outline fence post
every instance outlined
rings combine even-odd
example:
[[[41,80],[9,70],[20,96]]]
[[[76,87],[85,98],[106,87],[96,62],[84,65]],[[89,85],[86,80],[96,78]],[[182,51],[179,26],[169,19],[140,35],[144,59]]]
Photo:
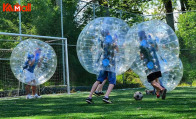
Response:
[[[70,88],[69,75],[69,69],[68,56],[68,51],[67,42],[67,38],[65,41],[65,47],[66,53],[65,51],[66,55],[66,70],[67,74],[66,72],[67,76],[67,91],[69,95],[70,93]]]
[[[19,15],[19,34],[23,33],[22,32],[21,27],[21,10],[20,8]],[[20,36],[20,43],[22,40],[22,36]],[[19,5],[21,5],[21,0],[19,0]]]
[[[65,60],[64,53],[65,53],[66,57],[66,67],[67,81],[67,93],[70,94],[70,90],[69,77],[69,72],[68,57],[68,51],[67,42],[67,38],[64,42],[64,44],[61,45],[65,47],[62,48],[63,52],[62,50],[63,54],[63,72],[64,86],[65,84],[65,66],[64,62]],[[62,37],[63,39],[64,35],[63,32],[64,34],[63,27],[63,11],[62,0],[61,1],[61,29]],[[61,42],[63,43],[63,41]],[[63,51],[67,51],[65,52]]]
[[[65,71],[66,73],[65,68],[65,61],[64,63],[65,59],[65,54],[64,50],[65,52],[64,45],[64,40],[62,40],[62,57],[63,71],[63,85],[65,85]],[[62,4],[62,0],[61,1],[61,5],[60,3],[61,7],[60,5],[61,11],[61,36],[63,39],[64,35],[63,24],[63,11]]]
[[[19,15],[19,34],[23,33],[22,32],[21,25],[21,10],[20,8]],[[19,81],[18,92],[18,97],[19,95],[20,85],[20,81],[18,80]],[[24,83],[22,83],[22,90],[24,90]],[[21,4],[21,0],[18,0],[19,4],[20,6]],[[20,36],[20,43],[22,40],[22,36]]]

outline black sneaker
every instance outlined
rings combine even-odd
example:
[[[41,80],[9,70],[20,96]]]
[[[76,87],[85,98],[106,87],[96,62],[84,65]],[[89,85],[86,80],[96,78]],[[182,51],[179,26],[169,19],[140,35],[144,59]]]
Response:
[[[145,90],[147,96],[148,95],[150,94],[149,90]]]
[[[103,103],[104,102],[109,104],[112,103],[109,99],[110,98],[103,97],[102,101],[103,99]]]
[[[100,96],[100,93],[98,92],[94,92],[93,95],[98,96]]]
[[[99,92],[99,95],[104,95],[104,93],[103,92]]]
[[[162,99],[165,100],[166,96],[167,89],[164,89],[162,92]]]
[[[86,101],[88,104],[92,104],[93,103],[92,98],[87,98]]]

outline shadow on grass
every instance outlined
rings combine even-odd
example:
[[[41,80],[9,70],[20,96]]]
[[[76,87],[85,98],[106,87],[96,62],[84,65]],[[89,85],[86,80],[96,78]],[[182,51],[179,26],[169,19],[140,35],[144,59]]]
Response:
[[[0,100],[0,110],[1,108],[0,118],[19,117],[45,117],[58,118],[62,117],[62,118],[66,117],[71,118],[128,118],[128,117],[140,119],[149,118],[155,119],[162,118],[177,118],[194,116],[196,109],[195,104],[196,106],[196,93],[195,89],[191,88],[177,88],[177,89],[167,94],[167,100],[156,99],[154,95],[144,95],[143,101],[136,101],[132,98],[135,91],[139,91],[144,92],[144,89],[117,90],[113,91],[110,98],[114,102],[111,104],[104,104],[102,101],[102,97],[93,97],[94,104],[86,104],[85,99],[88,95],[84,93],[76,93],[69,95],[65,94],[61,95],[49,95],[45,96],[41,99],[37,99],[27,100],[23,98],[19,99],[9,100]]]

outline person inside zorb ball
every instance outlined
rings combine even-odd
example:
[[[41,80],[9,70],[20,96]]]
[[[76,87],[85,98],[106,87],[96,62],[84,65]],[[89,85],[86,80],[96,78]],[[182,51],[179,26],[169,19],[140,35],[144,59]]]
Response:
[[[147,67],[145,71],[147,75],[148,82],[151,83],[152,86],[159,92],[159,91],[163,92],[162,97],[162,99],[165,99],[165,97],[167,89],[163,88],[160,84],[159,82],[158,84],[159,77],[162,77],[161,70],[160,71],[160,66],[157,54],[155,53],[158,51],[158,47],[155,41],[151,40],[151,36],[149,34],[149,38],[148,40],[145,32],[146,31],[139,31],[138,34],[140,41],[140,54],[141,60],[143,60],[145,66]]]
[[[171,69],[164,72],[161,69],[162,77],[160,77],[158,81],[161,85],[163,87],[167,89],[167,91],[171,91],[179,84],[181,77],[182,79],[183,73],[183,67],[182,63],[180,59],[177,59],[179,60],[175,63],[175,67],[174,67]],[[145,87],[146,87],[150,90],[146,90],[147,95],[150,92],[154,93],[155,94],[156,94],[156,90],[154,89],[153,88],[146,80],[146,77],[143,77],[141,74],[140,78]],[[161,65],[160,65],[161,67],[163,66]],[[168,64],[163,64],[166,65]]]
[[[103,37],[105,37],[104,41],[101,44],[103,52],[103,56],[101,56],[100,59],[97,60],[101,60],[101,57],[102,57],[102,65],[98,65],[102,67],[99,69],[103,69],[103,70],[115,72],[115,52],[118,53],[119,51],[118,47],[114,38],[112,38],[112,37],[107,29],[106,30],[102,30],[101,32]]]
[[[80,62],[83,67],[89,72],[98,75],[97,81],[93,84],[91,91],[87,99],[86,100],[87,103],[91,104],[92,102],[92,96],[98,85],[103,82],[106,77],[108,77],[109,84],[108,89],[103,99],[104,103],[112,103],[109,99],[109,95],[113,88],[116,83],[116,75],[120,74],[124,72],[128,69],[129,69],[136,56],[136,51],[135,53],[136,46],[134,41],[126,39],[126,35],[129,29],[129,26],[122,20],[117,18],[109,17],[100,17],[102,18],[97,18],[90,22],[83,30],[80,34],[77,43],[77,54]]]
[[[25,83],[29,85],[36,85],[37,81],[38,82],[35,78],[34,70],[37,65],[39,66],[37,67],[40,67],[43,60],[43,58],[40,59],[41,51],[41,50],[42,49],[38,48],[36,49],[34,54],[28,54],[27,58],[29,59],[25,62],[25,66],[23,68],[25,80]]]
[[[174,89],[182,78],[182,71],[183,73],[181,61],[179,59],[179,44],[178,39],[173,30],[166,24],[161,21],[157,20],[152,20],[150,21],[143,22],[135,26],[131,27],[131,28],[128,33],[128,37],[135,39],[139,42],[138,46],[139,50],[138,51],[138,55],[135,60],[131,67],[131,68],[134,72],[138,74],[143,84],[148,88],[154,87],[156,89],[157,97],[159,98],[161,93],[163,99],[165,99],[166,93],[168,90],[170,91]],[[150,82],[151,86],[149,84]]]
[[[129,26],[124,21],[117,18],[109,17],[102,17],[94,20],[87,24],[80,34],[78,38],[77,45],[77,52],[78,58],[82,66],[90,73],[98,75],[100,71],[104,69],[105,70],[114,72],[117,74],[121,74],[130,68],[131,63],[132,63],[136,56],[135,50],[136,48],[135,41],[126,39],[126,35],[129,29]]]
[[[13,51],[11,56],[10,63],[12,71],[18,80],[26,84],[27,84],[25,89],[26,89],[27,96],[26,98],[28,99],[34,98],[39,98],[41,97],[37,95],[36,90],[36,86],[41,84],[45,82],[51,78],[54,73],[56,69],[57,62],[56,55],[52,47],[45,43],[41,41],[34,39],[31,39],[23,41],[15,47]],[[30,95],[30,88],[32,85],[32,94],[33,96]]]

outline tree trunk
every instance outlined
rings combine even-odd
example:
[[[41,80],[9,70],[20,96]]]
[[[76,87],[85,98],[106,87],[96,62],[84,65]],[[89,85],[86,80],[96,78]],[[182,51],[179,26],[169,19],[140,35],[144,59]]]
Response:
[[[189,10],[190,7],[188,3],[188,0],[183,0],[184,4],[185,4],[186,10]]]
[[[182,11],[190,10],[189,9],[188,1],[186,0],[180,0],[181,8]]]
[[[175,31],[174,23],[173,10],[172,5],[172,1],[170,0],[162,0],[164,4],[166,11],[167,15],[166,13],[166,20],[168,25]]]
[[[181,11],[185,11],[185,7],[184,0],[180,0],[181,7]]]

